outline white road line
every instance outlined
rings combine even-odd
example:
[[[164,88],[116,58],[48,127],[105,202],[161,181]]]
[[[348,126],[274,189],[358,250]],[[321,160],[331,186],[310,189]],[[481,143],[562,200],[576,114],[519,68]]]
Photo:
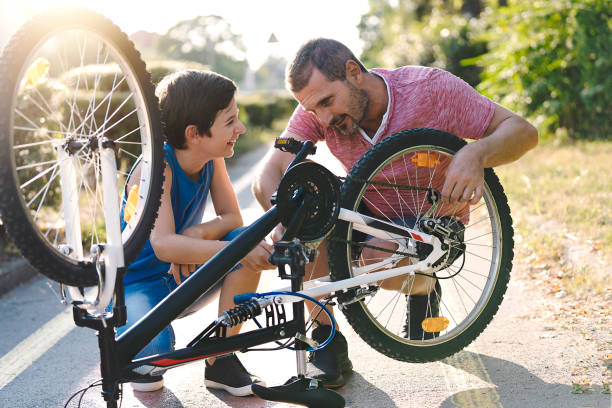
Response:
[[[57,343],[63,337],[76,327],[73,320],[72,313],[72,308],[67,308],[29,336],[1,358],[0,359],[0,389],[4,388],[9,383],[29,367],[41,356]]]

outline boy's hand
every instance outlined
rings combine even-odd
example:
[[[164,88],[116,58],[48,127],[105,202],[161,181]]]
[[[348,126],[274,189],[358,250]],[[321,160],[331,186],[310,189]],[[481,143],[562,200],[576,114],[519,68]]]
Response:
[[[269,244],[263,240],[240,262],[245,266],[251,269],[257,270],[268,269],[273,269],[276,267],[269,263],[269,258],[273,251],[273,247]]]
[[[286,228],[281,224],[279,223],[274,229],[271,234],[270,237],[274,243],[275,242],[280,241],[285,232]]]
[[[180,264],[172,263],[170,268],[167,274],[172,274],[176,283],[181,285],[181,275],[185,277],[185,278],[189,277],[190,273],[194,272],[196,268],[196,264]]]

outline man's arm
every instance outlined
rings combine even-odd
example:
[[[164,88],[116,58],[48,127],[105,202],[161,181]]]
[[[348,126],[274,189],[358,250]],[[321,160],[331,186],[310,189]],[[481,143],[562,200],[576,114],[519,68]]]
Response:
[[[264,210],[267,210],[271,207],[270,198],[276,191],[282,177],[285,171],[295,156],[294,154],[282,151],[272,147],[263,160],[264,164],[259,173],[255,175],[252,190],[255,197]],[[299,136],[289,132],[284,132],[282,137],[289,137],[301,139]]]
[[[447,177],[441,193],[444,198],[450,202],[463,201],[469,201],[474,205],[482,196],[482,192],[484,176],[484,168],[494,167],[515,161],[528,151],[536,146],[538,141],[538,134],[536,129],[523,118],[496,104],[493,116],[483,138],[465,146],[455,155],[447,171]]]

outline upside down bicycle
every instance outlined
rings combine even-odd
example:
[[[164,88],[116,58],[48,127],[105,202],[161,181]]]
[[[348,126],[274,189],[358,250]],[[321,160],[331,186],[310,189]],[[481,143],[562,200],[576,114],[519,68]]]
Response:
[[[75,323],[98,331],[101,360],[102,394],[109,408],[117,406],[122,384],[140,375],[154,373],[208,357],[252,349],[266,343],[279,342],[279,347],[295,347],[298,365],[298,380],[286,386],[256,389],[264,398],[296,402],[311,406],[344,406],[341,396],[320,388],[305,377],[306,351],[326,346],[309,339],[303,301],[314,301],[325,314],[330,301],[336,303],[358,335],[377,351],[400,361],[423,362],[439,360],[464,348],[484,330],[498,309],[507,286],[513,259],[513,233],[510,212],[501,184],[491,169],[485,169],[483,198],[475,205],[443,203],[439,191],[451,158],[466,142],[454,136],[434,129],[409,129],[384,139],[363,156],[342,181],[320,164],[303,160],[316,149],[310,144],[279,138],[275,147],[297,154],[278,187],[274,206],[230,243],[124,334],[115,339],[115,328],[125,324],[122,277],[148,237],[159,207],[163,174],[162,134],[150,75],[128,37],[104,17],[87,10],[70,8],[44,13],[22,27],[4,49],[0,63],[0,212],[6,229],[24,256],[43,274],[62,284],[72,300]],[[183,349],[135,360],[134,356],[165,327],[222,278],[281,221],[287,228],[282,240],[276,243],[272,259],[279,268],[279,278],[291,281],[287,290],[236,296],[236,305],[210,324]],[[438,314],[428,305],[421,338],[406,332],[411,286],[419,274],[437,283],[430,296],[437,298]],[[314,258],[316,244],[325,238],[329,243],[330,277],[304,282],[304,266]],[[135,201],[128,203],[122,195],[131,170],[138,160],[143,162]],[[226,336],[225,328],[265,314],[265,327],[233,336]],[[133,215],[122,231],[119,222],[121,209],[131,204]],[[81,288],[95,285],[98,289],[95,299],[86,299]],[[387,289],[389,279],[401,279],[401,289]],[[408,183],[396,181],[408,173]],[[105,311],[112,299],[112,312]],[[284,311],[290,304],[291,317]]]

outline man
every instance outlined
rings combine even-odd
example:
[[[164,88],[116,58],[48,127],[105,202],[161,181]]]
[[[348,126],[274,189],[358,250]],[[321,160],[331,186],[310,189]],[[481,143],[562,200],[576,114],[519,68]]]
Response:
[[[381,140],[401,130],[412,128],[433,128],[476,141],[465,146],[454,157],[447,171],[447,177],[441,192],[444,200],[450,203],[463,202],[476,203],[482,196],[484,169],[515,161],[537,144],[537,130],[524,119],[479,94],[464,81],[445,71],[426,67],[409,66],[396,69],[377,69],[367,70],[346,46],[332,39],[314,39],[301,46],[287,70],[287,82],[292,93],[299,103],[290,120],[283,136],[302,140],[325,141],[331,151],[348,171],[364,153]],[[344,338],[339,332],[330,346],[310,358],[309,372],[323,380],[326,385],[343,385],[345,373],[351,369]],[[267,156],[261,172],[256,176],[253,191],[260,204],[266,209],[270,207],[270,198],[294,155],[274,149]],[[422,300],[437,288],[436,279],[418,276],[411,285],[409,305],[427,305]],[[324,242],[319,248],[321,254],[309,277],[314,278],[328,274],[326,247]],[[317,339],[330,331],[322,320],[312,335]],[[406,324],[418,328],[425,315],[422,309],[421,318]],[[421,338],[422,333],[406,336],[412,338]],[[411,310],[410,316],[420,315]]]

